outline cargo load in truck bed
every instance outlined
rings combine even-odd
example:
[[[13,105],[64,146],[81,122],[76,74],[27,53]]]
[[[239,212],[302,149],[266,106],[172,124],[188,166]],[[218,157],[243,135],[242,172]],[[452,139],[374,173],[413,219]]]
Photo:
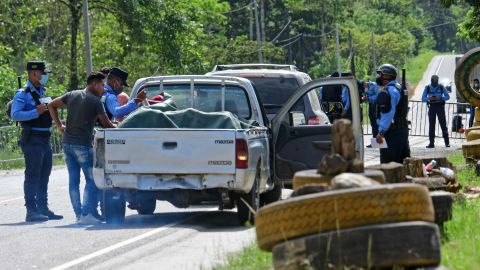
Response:
[[[149,108],[140,108],[125,119],[118,127],[121,128],[176,128],[227,129],[241,129],[250,128],[249,124],[238,119],[235,115],[228,111],[222,112],[202,112],[192,108],[176,111],[162,111],[163,107],[156,108],[156,106],[152,106]]]

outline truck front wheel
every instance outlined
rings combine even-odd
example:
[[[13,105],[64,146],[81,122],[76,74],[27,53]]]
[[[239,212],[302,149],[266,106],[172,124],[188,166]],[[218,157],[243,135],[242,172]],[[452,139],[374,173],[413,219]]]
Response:
[[[120,193],[112,191],[103,191],[103,196],[104,212],[106,223],[111,224],[117,224],[125,222],[125,212],[126,204],[124,195]]]
[[[254,221],[255,214],[259,207],[260,201],[259,188],[258,188],[260,177],[260,170],[257,169],[255,179],[251,189],[248,193],[239,195],[237,201],[237,210],[238,220],[240,225],[244,225],[247,221],[253,225]]]

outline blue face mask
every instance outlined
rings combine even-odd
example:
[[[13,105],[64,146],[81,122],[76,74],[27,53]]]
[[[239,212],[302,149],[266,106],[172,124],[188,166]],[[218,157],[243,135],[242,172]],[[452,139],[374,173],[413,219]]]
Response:
[[[40,81],[39,81],[42,86],[45,86],[47,84],[48,80],[48,75],[44,74],[40,76],[42,77],[41,78]]]

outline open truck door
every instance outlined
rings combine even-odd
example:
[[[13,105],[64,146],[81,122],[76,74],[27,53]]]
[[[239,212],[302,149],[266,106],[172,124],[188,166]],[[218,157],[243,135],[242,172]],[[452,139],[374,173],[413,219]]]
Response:
[[[284,186],[290,187],[295,172],[302,170],[313,169],[317,169],[321,159],[326,154],[331,153],[331,124],[308,125],[306,117],[298,107],[299,101],[306,95],[313,91],[321,100],[321,93],[326,86],[340,85],[343,93],[349,95],[349,106],[351,111],[348,115],[352,122],[356,144],[357,157],[363,160],[364,151],[363,138],[363,131],[361,120],[360,100],[358,92],[356,80],[352,77],[342,77],[340,78],[329,78],[317,80],[308,83],[299,88],[285,104],[272,120],[271,130],[272,134],[272,164],[275,183],[283,183]]]

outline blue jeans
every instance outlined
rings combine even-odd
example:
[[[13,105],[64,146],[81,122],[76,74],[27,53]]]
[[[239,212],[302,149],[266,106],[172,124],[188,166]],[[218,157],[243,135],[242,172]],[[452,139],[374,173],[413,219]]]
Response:
[[[25,160],[25,175],[24,186],[25,205],[28,211],[37,211],[37,208],[45,209],[47,208],[48,198],[47,194],[49,178],[52,167],[52,152],[49,133],[45,133],[45,136],[41,136],[33,134],[32,133],[24,143],[23,140],[20,144]]]
[[[65,159],[69,175],[69,193],[72,206],[77,217],[81,214],[85,216],[89,214],[96,213],[98,189],[95,185],[93,178],[93,147],[82,145],[63,144],[64,154]],[[79,183],[80,185],[80,170],[82,170],[86,180],[86,183],[83,196],[83,204],[81,203],[80,198]]]

